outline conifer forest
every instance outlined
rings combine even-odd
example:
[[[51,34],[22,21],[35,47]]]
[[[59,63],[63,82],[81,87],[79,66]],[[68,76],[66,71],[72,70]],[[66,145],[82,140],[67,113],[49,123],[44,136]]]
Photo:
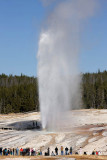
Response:
[[[30,112],[28,111],[39,111],[39,101],[38,86],[38,82],[37,78],[33,77],[29,77],[21,74],[21,76],[16,76],[10,75],[8,76],[4,74],[0,75],[0,113],[6,114],[9,113]],[[107,71],[103,71],[103,72],[98,71],[97,73],[86,73],[82,75],[81,89],[82,99],[82,106],[80,107],[87,109],[93,108],[94,109],[106,109],[107,107]]]

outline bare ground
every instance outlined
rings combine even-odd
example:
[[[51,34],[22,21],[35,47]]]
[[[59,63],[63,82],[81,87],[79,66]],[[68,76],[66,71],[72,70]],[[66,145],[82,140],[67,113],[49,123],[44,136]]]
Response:
[[[95,148],[97,151],[101,151],[101,155],[107,155],[107,110],[79,110],[75,111],[72,111],[67,114],[68,119],[66,123],[67,124],[64,129],[64,131],[58,132],[39,131],[35,130],[4,130],[0,129],[0,146],[8,148],[14,148],[18,147],[21,148],[21,147],[25,148],[27,147],[36,148],[37,153],[38,152],[41,146],[43,152],[46,152],[48,147],[50,147],[50,152],[54,150],[56,146],[60,149],[60,148],[62,144],[65,149],[66,145],[68,148],[73,147],[74,154],[76,152],[74,151],[79,151],[79,148],[82,147],[83,152],[85,151],[90,155]],[[2,129],[2,126],[7,127],[11,126],[14,122],[15,123],[20,126],[20,128],[26,125],[27,126],[32,125],[32,121],[39,121],[40,119],[40,114],[35,112],[34,113],[18,114],[0,115],[0,126]],[[74,123],[75,129],[75,130],[71,128]],[[55,158],[57,157],[52,157]],[[107,160],[107,156],[106,159]]]

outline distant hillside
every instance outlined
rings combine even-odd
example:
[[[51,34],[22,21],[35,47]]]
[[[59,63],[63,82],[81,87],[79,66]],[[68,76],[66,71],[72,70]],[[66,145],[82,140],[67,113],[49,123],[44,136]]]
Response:
[[[10,76],[8,76],[4,74],[1,75],[0,76],[0,113],[9,113],[13,112],[17,113],[20,112],[24,112],[33,111],[31,110],[39,111],[39,104],[38,87],[37,78],[25,76],[26,75],[16,76],[8,75]],[[83,74],[81,88],[83,104],[82,108],[97,108],[101,109],[103,108],[107,108],[107,71],[102,72],[98,71],[98,73],[87,73]]]

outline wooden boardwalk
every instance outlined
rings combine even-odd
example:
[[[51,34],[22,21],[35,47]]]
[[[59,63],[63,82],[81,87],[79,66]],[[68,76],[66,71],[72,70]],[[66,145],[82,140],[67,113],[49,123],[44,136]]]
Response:
[[[107,160],[107,156],[103,156],[89,155],[68,155],[66,156],[0,156],[0,160],[4,160],[2,159],[7,160],[68,160],[66,159],[71,160]]]

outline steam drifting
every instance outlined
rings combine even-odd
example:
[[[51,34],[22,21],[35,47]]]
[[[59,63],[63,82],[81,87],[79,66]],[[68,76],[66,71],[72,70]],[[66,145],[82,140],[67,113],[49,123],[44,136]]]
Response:
[[[47,128],[51,130],[54,130],[58,128],[63,127],[62,123],[62,119],[63,119],[66,112],[70,109],[75,108],[79,106],[80,80],[78,63],[79,59],[80,41],[80,35],[82,26],[85,20],[93,15],[95,11],[96,5],[95,0],[59,0],[55,6],[51,14],[47,17],[46,23],[42,29],[40,36],[38,54],[38,68],[39,88],[39,92],[40,106],[42,118],[42,122],[43,128]],[[48,1],[45,0],[47,4]]]

